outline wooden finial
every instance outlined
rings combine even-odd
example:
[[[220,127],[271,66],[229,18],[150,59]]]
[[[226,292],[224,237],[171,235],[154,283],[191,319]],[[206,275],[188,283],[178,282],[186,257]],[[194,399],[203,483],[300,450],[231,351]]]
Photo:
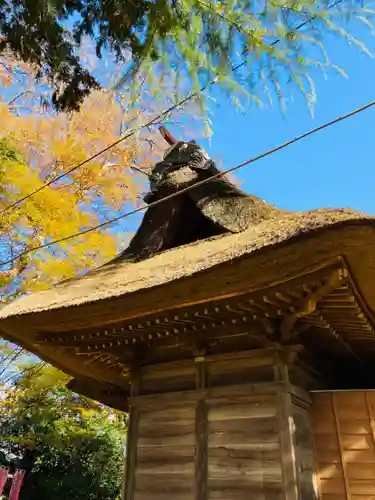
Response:
[[[174,145],[178,142],[168,130],[163,126],[159,127],[159,129],[162,136],[165,140],[170,146]]]

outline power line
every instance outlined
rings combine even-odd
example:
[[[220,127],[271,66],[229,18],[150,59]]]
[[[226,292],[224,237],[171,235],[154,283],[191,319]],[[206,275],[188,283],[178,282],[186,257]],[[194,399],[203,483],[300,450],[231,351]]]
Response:
[[[25,201],[29,199],[46,188],[60,180],[118,145],[132,136],[138,131],[151,126],[165,119],[171,113],[176,110],[185,106],[185,104],[194,99],[200,94],[218,82],[221,77],[217,76],[209,82],[201,87],[199,91],[191,93],[177,103],[171,106],[149,121],[131,130],[126,134],[103,149],[57,176],[44,184],[40,187],[10,204],[0,211],[1,215],[18,206]],[[315,15],[296,26],[295,32],[314,21],[318,17]],[[231,68],[231,72],[236,72],[247,64],[245,60]],[[344,0],[337,0],[327,7],[328,11],[329,10],[341,3]],[[282,40],[279,38],[270,44],[271,48]],[[248,52],[246,48],[240,56],[245,56]],[[212,9],[213,12],[223,18],[221,14]],[[202,1],[198,0],[202,4],[209,8],[211,8]],[[238,29],[237,24],[229,23]],[[231,21],[225,18],[227,22]],[[133,169],[139,171],[132,166]]]
[[[12,357],[8,356],[7,359],[11,358],[10,359],[8,363],[2,370],[0,373],[0,377],[7,371],[13,362],[23,354],[24,350],[22,347],[21,350],[16,352]]]
[[[35,376],[38,373],[42,370],[47,363],[45,362],[40,362],[36,364],[28,367],[20,371],[6,379],[3,383],[3,385],[4,385],[10,382],[12,383],[24,375],[30,373]],[[34,372],[32,371],[35,370]]]
[[[84,235],[102,228],[113,223],[142,211],[160,204],[193,189],[241,168],[273,154],[316,133],[342,121],[358,114],[374,106],[375,106],[375,100],[367,104],[321,125],[306,132],[294,138],[264,152],[241,163],[222,172],[220,172],[208,178],[189,186],[158,200],[108,220],[90,228],[50,242],[30,248],[20,253],[16,256],[6,261],[0,262],[0,266],[10,265],[16,260],[28,254],[75,238]]]
[[[12,350],[7,356],[3,356],[3,357],[0,362],[3,364],[4,363],[14,356],[16,352],[17,353],[19,352],[16,348]]]

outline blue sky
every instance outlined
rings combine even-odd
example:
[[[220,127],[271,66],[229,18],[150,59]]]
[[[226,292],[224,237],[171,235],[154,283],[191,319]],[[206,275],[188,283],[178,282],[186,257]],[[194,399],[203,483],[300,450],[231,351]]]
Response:
[[[265,159],[239,170],[236,175],[242,182],[243,188],[280,207],[292,210],[306,210],[321,207],[349,207],[375,215],[375,107],[321,132]],[[213,138],[206,146],[212,157],[217,158],[228,168],[321,124],[375,99],[375,61],[348,42],[329,36],[325,43],[331,62],[340,66],[348,74],[348,80],[333,71],[328,72],[328,80],[318,71],[314,77],[317,93],[317,100],[314,116],[310,114],[305,99],[296,91],[292,91],[293,101],[288,103],[284,117],[277,103],[259,108],[252,107],[242,114],[238,112],[217,92],[217,101],[213,109]],[[354,25],[348,29],[364,42],[375,55],[375,37],[370,34],[368,28]]]
[[[237,171],[236,176],[241,183],[242,188],[281,208],[296,211],[320,208],[352,208],[375,216],[375,107],[370,109],[307,138],[281,151]],[[211,106],[213,135],[210,141],[201,141],[213,159],[218,160],[221,168],[229,168],[367,103],[375,99],[375,60],[346,41],[331,35],[325,38],[325,47],[331,62],[346,71],[347,79],[332,69],[325,76],[319,71],[314,72],[317,100],[313,116],[309,111],[306,100],[296,89],[290,88],[291,99],[287,104],[286,114],[282,113],[279,104],[275,101],[272,106],[266,102],[260,109],[254,106],[243,112],[237,111],[218,88],[213,92],[217,103]],[[364,42],[367,48],[375,55],[375,38],[362,23],[351,23],[347,28],[352,35]],[[143,215],[143,211],[111,226],[115,232],[135,231]],[[178,137],[187,140],[191,137]]]

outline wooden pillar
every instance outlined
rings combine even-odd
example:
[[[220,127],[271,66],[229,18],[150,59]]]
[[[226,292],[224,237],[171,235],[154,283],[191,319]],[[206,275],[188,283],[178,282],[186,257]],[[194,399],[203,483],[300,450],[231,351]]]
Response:
[[[126,500],[236,500],[242,498],[277,500],[316,500],[310,493],[305,471],[300,468],[306,453],[306,441],[302,445],[294,427],[304,421],[296,401],[295,391],[287,379],[287,369],[274,369],[282,365],[278,353],[271,350],[261,350],[203,358],[147,367],[141,370],[139,381],[139,393],[131,398],[131,407],[127,474]],[[306,495],[301,497],[300,487]]]
[[[134,498],[135,478],[137,456],[138,433],[139,415],[139,411],[132,403],[139,392],[139,374],[133,374],[131,385],[131,401],[129,411],[129,416],[128,433],[126,447],[125,473],[124,496],[124,500],[131,500]]]
[[[204,398],[197,398],[196,406],[195,423],[196,452],[195,455],[195,475],[196,491],[195,500],[206,500],[207,496],[207,446],[208,442],[207,423],[207,406]],[[206,387],[206,372],[204,358],[196,358],[196,370],[197,390],[203,391]]]

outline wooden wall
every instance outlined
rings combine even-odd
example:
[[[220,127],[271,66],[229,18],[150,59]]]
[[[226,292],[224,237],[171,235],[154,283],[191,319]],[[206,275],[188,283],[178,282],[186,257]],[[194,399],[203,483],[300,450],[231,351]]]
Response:
[[[282,466],[282,446],[280,438],[280,417],[276,394],[257,394],[252,396],[230,398],[229,393],[226,398],[214,398],[203,401],[197,401],[195,405],[160,406],[158,410],[140,410],[138,417],[138,432],[134,486],[134,500],[141,500],[183,500],[187,499],[238,500],[248,498],[255,500],[285,500]]]
[[[196,450],[195,435],[195,410],[193,406],[171,407],[154,411],[148,411],[140,412],[137,449],[137,458],[135,478],[135,500],[170,500],[174,499],[178,500],[193,499],[195,495],[195,454]]]
[[[276,393],[256,396],[239,400],[230,399],[223,402],[208,401],[207,406],[208,445],[207,462],[207,498],[211,500],[238,500],[249,497],[255,500],[269,499],[280,500],[284,498],[283,491],[282,456],[280,437],[280,419]]]
[[[375,423],[374,419],[375,411],[375,391],[349,391],[347,392],[322,392],[313,394],[313,404],[311,412],[311,421],[314,435],[318,485],[321,500],[375,500]]]
[[[224,356],[163,366],[147,367],[139,375],[137,391],[131,401],[131,408],[127,470],[126,500],[300,500],[317,500],[312,483],[313,471],[311,437],[307,407],[301,400],[291,395],[288,384],[277,355],[261,351]],[[303,498],[299,492],[299,482],[303,492]]]

